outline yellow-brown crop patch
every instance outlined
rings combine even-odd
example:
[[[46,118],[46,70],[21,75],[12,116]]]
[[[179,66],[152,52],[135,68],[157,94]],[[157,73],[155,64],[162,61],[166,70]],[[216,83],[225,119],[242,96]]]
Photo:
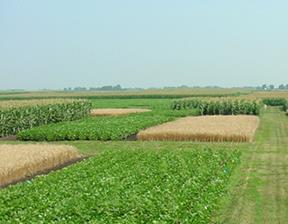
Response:
[[[26,144],[16,145],[0,144],[0,187],[2,187],[22,180],[31,178],[37,174],[46,172],[46,171],[62,166],[71,162],[79,160],[81,157],[75,148],[71,146],[61,145],[39,144]]]
[[[187,117],[183,118],[157,126],[149,128],[138,133],[137,139],[142,140],[160,140],[183,141],[208,141],[217,142],[226,141],[245,142],[249,142],[253,140],[254,134],[259,124],[259,118],[256,116],[247,115],[227,116],[209,116]]]
[[[91,115],[94,116],[113,116],[124,115],[134,113],[139,113],[148,112],[152,110],[146,109],[128,108],[106,108],[104,109],[94,109],[91,111]]]

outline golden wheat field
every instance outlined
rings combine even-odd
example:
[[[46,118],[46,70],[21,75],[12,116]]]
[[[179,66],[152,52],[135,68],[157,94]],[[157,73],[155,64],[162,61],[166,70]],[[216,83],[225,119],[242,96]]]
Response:
[[[34,99],[30,100],[10,100],[0,101],[0,110],[7,109],[16,108],[33,106],[38,105],[42,105],[40,106],[47,105],[55,104],[70,103],[76,101],[75,99],[35,99],[37,100]]]
[[[253,140],[254,134],[259,124],[259,118],[256,116],[247,115],[227,116],[210,116],[188,117],[183,118],[157,126],[149,128],[138,133],[137,139],[142,140],[160,140],[183,141],[208,141],[217,142],[226,141],[245,142],[249,142]]]
[[[124,115],[134,113],[139,113],[148,112],[152,110],[146,109],[129,108],[125,109],[127,108],[106,108],[104,109],[94,109],[91,111],[91,115],[96,116],[111,116]]]
[[[2,187],[25,179],[30,178],[37,174],[45,172],[49,170],[69,163],[75,161],[79,160],[81,157],[75,148],[71,146],[62,145],[40,144],[11,145],[5,144],[0,144],[0,187]]]

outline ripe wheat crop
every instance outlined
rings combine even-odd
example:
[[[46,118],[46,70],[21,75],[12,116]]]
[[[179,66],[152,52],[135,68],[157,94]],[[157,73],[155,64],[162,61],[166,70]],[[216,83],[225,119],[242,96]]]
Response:
[[[80,155],[74,147],[70,146],[59,145],[37,144],[26,144],[24,145],[0,145],[0,187],[34,176],[34,175],[62,165],[66,163],[80,159]]]
[[[162,140],[185,141],[213,141],[217,142],[222,141],[232,141],[241,142],[252,141],[255,132],[258,126],[259,122],[259,118],[256,116],[245,115],[231,116],[223,116],[219,115],[217,116],[209,116],[189,117],[183,118],[157,126],[149,128],[138,133],[137,138],[140,140]]]

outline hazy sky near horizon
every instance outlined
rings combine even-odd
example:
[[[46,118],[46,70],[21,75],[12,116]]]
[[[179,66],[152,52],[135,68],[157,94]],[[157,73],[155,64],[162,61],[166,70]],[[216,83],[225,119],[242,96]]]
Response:
[[[59,88],[79,86],[96,86],[120,84],[126,87],[150,87],[154,86],[199,85],[241,86],[258,85],[265,83],[272,83],[277,85],[281,83],[288,83],[288,15],[287,11],[288,1],[248,0],[235,1],[227,0],[206,0],[202,1],[188,0],[147,0],[143,1],[127,0],[86,0],[82,1],[60,0],[41,1],[37,0],[0,0],[0,89],[22,88],[21,89]]]

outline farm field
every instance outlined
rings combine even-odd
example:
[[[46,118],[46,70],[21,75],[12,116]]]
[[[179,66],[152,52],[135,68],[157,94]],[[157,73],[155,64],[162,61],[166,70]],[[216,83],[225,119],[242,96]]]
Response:
[[[62,99],[56,98],[54,99],[44,99],[38,100],[40,99],[32,100],[10,100],[0,101],[0,110],[5,110],[15,108],[28,107],[35,106],[39,106],[57,104],[61,104],[70,103],[76,101],[73,99]]]
[[[16,135],[19,131],[46,124],[56,123],[66,121],[71,121],[86,117],[90,114],[91,106],[91,102],[84,100],[59,100],[55,99],[53,100],[42,100],[34,101],[36,100],[26,101],[1,101],[2,108],[0,108],[0,138],[10,135]]]
[[[183,149],[179,147],[169,150],[162,146],[155,148],[127,148],[122,146],[121,150],[111,147],[94,157],[65,169],[43,176],[36,178],[30,183],[23,183],[0,191],[0,222],[11,223],[15,220],[22,222],[51,222],[78,223],[84,220],[97,223],[148,223],[157,222],[206,223],[211,217],[212,213],[219,205],[220,199],[227,189],[226,185],[233,170],[239,161],[239,151],[227,150],[213,150],[208,147],[187,148]]]
[[[280,107],[269,107],[260,111],[260,126],[256,133],[255,141],[242,143],[230,142],[140,141],[126,141],[129,136],[149,127],[189,116],[199,116],[201,112],[194,108],[175,110],[171,107],[175,99],[91,99],[92,108],[133,108],[150,109],[150,112],[117,116],[84,117],[77,120],[45,125],[22,131],[17,135],[27,141],[0,141],[0,145],[33,144],[37,141],[51,141],[51,144],[74,146],[81,154],[90,158],[65,168],[4,189],[0,190],[0,200],[4,202],[0,206],[0,223],[11,223],[15,220],[22,222],[49,222],[78,223],[82,220],[99,223],[248,223],[287,223],[286,191],[288,184],[285,180],[287,149],[287,117]]]
[[[180,117],[191,115],[198,115],[198,110],[190,110],[174,111],[170,109],[172,101],[171,99],[169,104],[165,99],[163,102],[156,100],[157,104],[152,104],[146,109],[151,109],[150,112],[130,114],[131,115],[109,117],[105,116],[95,117],[88,117],[71,122],[65,122],[37,127],[19,132],[17,136],[19,140],[32,141],[42,141],[85,140],[122,140],[138,133],[142,129],[173,120]],[[137,100],[133,99],[129,100],[133,106]],[[107,100],[108,104],[111,105],[111,100]]]
[[[91,115],[94,116],[110,116],[125,115],[135,113],[140,113],[152,111],[148,109],[127,108],[117,108],[119,109],[113,108],[106,108],[104,109],[92,109],[91,111]]]
[[[0,47],[0,144],[0,224],[185,224],[288,224],[288,43],[287,39],[288,1],[67,1],[0,1],[1,42]]]
[[[193,96],[227,96],[231,95],[234,96],[245,95],[254,91],[252,89],[232,88],[189,88],[175,89],[157,89],[145,90],[123,91],[103,92],[99,91],[91,92],[73,92],[53,91],[15,92],[11,93],[7,93],[3,92],[0,96],[0,100],[15,99],[30,99],[57,98],[87,98],[94,99],[92,98],[101,99],[105,98],[108,99],[117,99],[121,98],[125,99],[134,98],[138,99],[145,98],[154,98],[158,99],[163,98],[179,98]]]
[[[67,163],[75,161],[81,159],[80,155],[74,147],[68,146],[42,144],[10,145],[6,145],[0,144],[0,188],[12,183],[31,177],[38,173],[42,173],[50,169],[53,169]]]
[[[236,116],[232,115],[221,116],[217,116],[207,116],[189,117],[181,118],[177,120],[146,129],[141,131],[136,135],[139,140],[154,140],[197,141],[209,141],[213,142],[224,141],[249,142],[253,140],[254,134],[259,124],[259,120],[257,116],[245,115],[240,115]]]
[[[73,140],[122,140],[127,138],[130,136],[135,134],[142,129],[172,120],[176,117],[170,115],[153,113],[152,113],[138,114],[133,114],[125,116],[116,117],[116,116],[109,117],[105,116],[95,117],[90,117],[75,121],[71,122],[64,122],[56,124],[47,125],[30,129],[25,131],[20,132],[17,136],[20,140],[31,141],[50,141]],[[175,116],[184,115],[182,114],[175,114]]]

